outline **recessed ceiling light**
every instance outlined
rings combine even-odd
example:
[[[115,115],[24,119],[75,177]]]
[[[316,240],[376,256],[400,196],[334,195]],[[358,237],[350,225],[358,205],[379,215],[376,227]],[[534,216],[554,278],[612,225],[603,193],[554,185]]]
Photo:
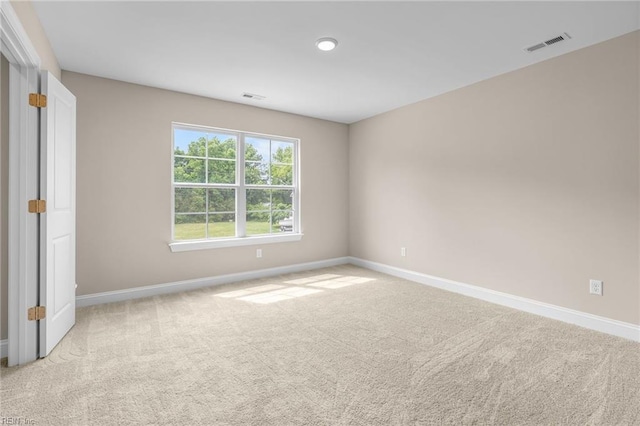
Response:
[[[338,44],[337,40],[328,37],[324,37],[317,40],[316,43],[317,48],[323,51],[330,51],[334,49],[337,45]]]

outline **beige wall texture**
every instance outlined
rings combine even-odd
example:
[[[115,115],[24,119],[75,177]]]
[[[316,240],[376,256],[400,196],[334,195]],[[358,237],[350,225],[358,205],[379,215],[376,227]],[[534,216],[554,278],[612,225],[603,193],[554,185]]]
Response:
[[[0,55],[0,170],[0,283],[0,339],[6,339],[8,331],[8,260],[8,178],[9,118],[8,114],[9,88],[9,63],[3,55]]]
[[[348,251],[348,129],[346,125],[247,106],[63,71],[62,82],[77,98],[77,278],[79,295],[192,279],[346,256]],[[298,242],[172,253],[167,244],[171,239],[171,121],[300,138],[301,174],[301,208],[304,237]],[[263,249],[263,258],[256,259],[257,247]]]
[[[636,324],[640,324],[639,263],[639,231],[638,36],[636,32],[350,125],[350,252],[353,256]],[[590,278],[604,280],[604,296],[589,295],[588,284]],[[407,257],[400,257],[400,247],[407,247]]]
[[[57,79],[61,79],[61,70],[54,52],[47,36],[36,13],[31,1],[27,0],[10,0],[11,5],[19,18],[28,36],[37,52],[41,62],[40,68],[51,72]]]

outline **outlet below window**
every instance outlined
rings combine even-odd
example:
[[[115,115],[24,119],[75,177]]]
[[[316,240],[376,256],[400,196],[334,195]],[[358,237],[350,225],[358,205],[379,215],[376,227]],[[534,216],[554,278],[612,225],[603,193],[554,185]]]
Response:
[[[591,279],[589,283],[590,294],[598,295],[602,296],[603,292],[603,281]]]

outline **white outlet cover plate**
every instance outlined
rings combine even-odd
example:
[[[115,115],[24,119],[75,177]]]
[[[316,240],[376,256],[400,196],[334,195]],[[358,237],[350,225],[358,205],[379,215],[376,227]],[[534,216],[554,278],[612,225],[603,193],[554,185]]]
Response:
[[[590,294],[601,295],[602,295],[603,289],[603,281],[591,279],[589,283],[590,283]]]

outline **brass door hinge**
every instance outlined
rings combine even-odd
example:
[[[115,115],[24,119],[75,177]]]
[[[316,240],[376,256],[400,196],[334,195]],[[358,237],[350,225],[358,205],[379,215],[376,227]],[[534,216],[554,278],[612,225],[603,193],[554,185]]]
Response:
[[[36,306],[28,309],[28,320],[31,321],[35,321],[44,319],[46,316],[46,307],[44,306]]]
[[[29,96],[29,104],[32,106],[39,108],[43,108],[47,106],[47,99],[46,95],[35,93],[30,93]]]
[[[46,211],[46,201],[44,200],[29,200],[28,205],[28,212],[31,213],[45,213]]]

